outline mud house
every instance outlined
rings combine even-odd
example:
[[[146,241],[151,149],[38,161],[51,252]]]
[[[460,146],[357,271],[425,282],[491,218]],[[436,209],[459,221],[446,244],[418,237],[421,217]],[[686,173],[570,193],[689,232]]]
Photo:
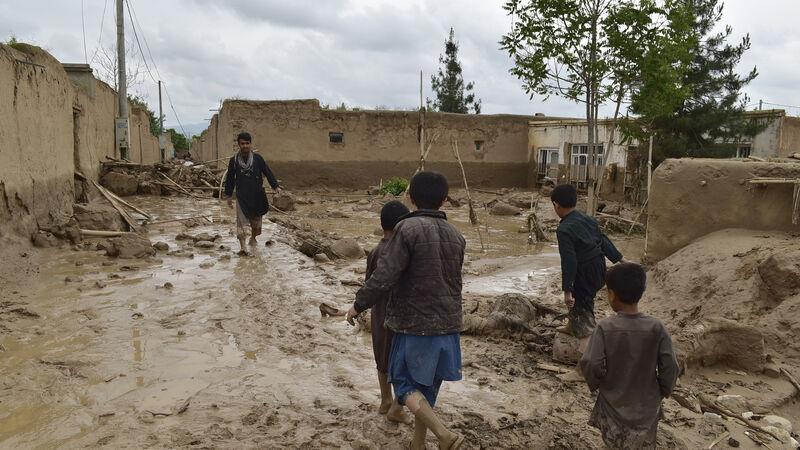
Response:
[[[785,110],[777,109],[773,110],[762,110],[750,111],[746,113],[748,118],[765,126],[757,135],[751,138],[744,139],[736,144],[736,152],[735,157],[744,158],[752,156],[763,158],[786,158],[795,152],[800,152],[800,117],[788,116]]]
[[[601,194],[606,198],[623,199],[641,199],[646,188],[646,182],[642,174],[646,174],[647,161],[643,157],[636,140],[625,141],[618,130],[614,133],[614,141],[609,147],[609,138],[614,122],[609,119],[599,121],[595,160],[591,164],[588,146],[588,127],[585,119],[555,119],[542,117],[530,122],[529,143],[536,184],[569,182],[585,188],[590,170],[606,165]],[[788,116],[784,110],[759,110],[746,112],[747,118],[763,125],[763,129],[757,135],[742,140],[734,144],[730,154],[730,158],[785,158],[800,150],[800,118]]]
[[[416,111],[333,110],[322,108],[317,99],[278,101],[226,100],[219,112],[213,116],[207,129],[193,142],[192,155],[198,160],[208,161],[229,157],[236,149],[235,136],[244,129],[253,135],[255,148],[263,153],[282,181],[292,188],[319,185],[353,187],[366,187],[395,176],[409,177],[418,166],[420,158],[420,114]],[[519,115],[474,115],[427,112],[425,116],[425,146],[430,148],[426,161],[426,168],[441,171],[457,184],[463,179],[453,150],[456,143],[470,184],[489,186],[527,186],[534,181],[528,144],[529,123],[544,118]]]
[[[600,120],[598,124],[598,135],[596,139],[594,160],[590,161],[591,157],[588,145],[588,127],[585,119],[549,119],[542,117],[529,123],[529,146],[537,184],[552,182],[556,184],[565,183],[574,183],[580,188],[585,188],[590,174],[606,166],[602,189],[603,196],[620,199],[626,190],[636,189],[634,181],[639,171],[635,158],[628,158],[628,154],[637,148],[638,141],[626,142],[616,131],[613,142],[609,145],[609,140],[613,125],[613,120]],[[632,168],[627,166],[629,159],[632,163]]]
[[[96,180],[100,170],[100,164],[108,156],[115,157],[114,119],[116,115],[116,92],[106,84],[94,78],[87,65],[63,65],[44,50],[27,44],[16,44],[12,47],[0,44],[0,193],[0,237],[10,233],[29,237],[39,228],[56,226],[72,217],[72,204],[90,188],[76,177],[76,173],[88,180]],[[160,160],[158,139],[150,133],[147,113],[131,106],[131,138],[130,161],[149,165]]]

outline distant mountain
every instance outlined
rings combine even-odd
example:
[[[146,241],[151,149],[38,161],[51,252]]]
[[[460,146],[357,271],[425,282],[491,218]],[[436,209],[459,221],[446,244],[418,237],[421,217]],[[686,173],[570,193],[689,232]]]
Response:
[[[195,123],[183,124],[183,129],[187,135],[187,138],[190,138],[194,135],[198,135],[208,127],[208,122],[202,122],[200,123]],[[174,128],[180,132],[181,128],[177,123],[169,124],[164,123],[165,129]]]

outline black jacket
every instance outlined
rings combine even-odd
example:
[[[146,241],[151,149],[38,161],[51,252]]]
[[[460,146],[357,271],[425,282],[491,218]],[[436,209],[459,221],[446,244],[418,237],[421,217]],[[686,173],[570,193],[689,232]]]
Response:
[[[562,291],[572,291],[579,265],[586,264],[604,256],[615,263],[622,259],[622,255],[605,235],[601,231],[596,220],[576,210],[569,214],[561,220],[556,232],[561,259],[562,277]]]
[[[463,237],[454,226],[448,223],[444,212],[431,210],[419,210],[410,214],[395,226],[394,235],[386,245],[375,270],[356,295],[354,306],[358,312],[368,309],[391,291],[391,296],[387,308],[385,325],[394,332],[415,335],[442,335],[460,332],[462,325],[462,268],[466,243]]]
[[[253,153],[253,162],[250,168],[246,170],[237,163],[237,153],[229,161],[228,170],[225,181],[225,196],[232,196],[235,187],[237,200],[245,216],[250,219],[265,215],[268,210],[269,206],[263,186],[263,179],[264,175],[273,189],[279,186],[277,180],[261,155]]]

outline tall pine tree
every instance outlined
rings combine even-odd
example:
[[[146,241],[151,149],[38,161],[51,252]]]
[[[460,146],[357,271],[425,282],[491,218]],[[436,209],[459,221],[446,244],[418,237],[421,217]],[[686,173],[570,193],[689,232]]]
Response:
[[[427,99],[428,107],[436,111],[467,114],[472,110],[475,114],[479,114],[481,109],[481,101],[473,94],[474,83],[470,82],[465,85],[463,78],[461,65],[458,59],[458,42],[455,41],[453,28],[451,28],[448,39],[445,43],[445,54],[439,56],[440,67],[437,75],[431,76],[431,86],[436,95],[435,100]]]
[[[758,133],[764,126],[747,119],[744,113],[748,97],[740,91],[758,75],[756,68],[741,76],[736,70],[743,55],[750,47],[749,34],[736,44],[728,42],[733,30],[729,25],[720,30],[717,26],[722,18],[723,4],[722,0],[683,0],[692,11],[695,19],[693,25],[694,47],[691,51],[692,56],[682,80],[682,87],[689,93],[671,113],[648,117],[634,97],[630,112],[642,115],[644,120],[650,124],[655,135],[657,159],[668,157],[724,157],[733,156],[736,142]]]

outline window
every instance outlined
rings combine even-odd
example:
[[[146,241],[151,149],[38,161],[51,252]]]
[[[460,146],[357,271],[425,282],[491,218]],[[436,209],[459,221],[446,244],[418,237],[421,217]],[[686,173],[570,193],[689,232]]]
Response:
[[[546,178],[552,178],[554,179],[558,177],[559,155],[559,151],[555,149],[544,148],[539,150],[538,167],[537,175],[539,180]]]
[[[476,140],[475,142],[474,140],[475,148],[475,152],[477,153],[481,153],[484,145],[484,141],[480,140]]]
[[[747,158],[750,156],[751,152],[751,147],[752,146],[749,145],[745,146],[740,146],[737,150],[737,158]]]
[[[330,132],[329,135],[329,142],[333,144],[343,144],[344,142],[344,134],[341,132]]]
[[[588,179],[589,153],[587,144],[576,144],[571,146],[571,159],[570,180],[578,182],[579,187],[584,187],[585,183]],[[604,150],[602,144],[595,144],[594,165],[598,167],[602,166],[604,161]]]

